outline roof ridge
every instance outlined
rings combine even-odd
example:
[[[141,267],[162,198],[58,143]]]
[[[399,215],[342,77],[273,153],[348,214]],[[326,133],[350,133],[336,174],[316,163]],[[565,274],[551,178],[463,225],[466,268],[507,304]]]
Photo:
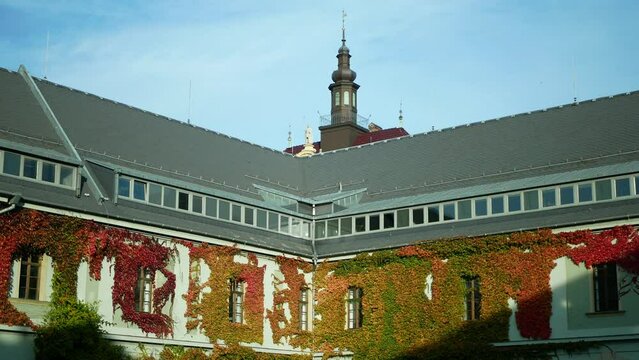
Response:
[[[62,88],[101,100],[109,102],[120,106],[124,106],[134,110],[161,118],[167,121],[175,122],[181,125],[197,129],[209,133],[243,143],[269,151],[286,156],[290,156],[291,155],[268,147],[254,143],[229,135],[210,129],[204,128],[204,127],[181,121],[161,114],[156,113],[131,105],[107,98],[91,93],[54,82],[34,76],[32,76],[36,81],[41,82],[48,83],[54,86]]]

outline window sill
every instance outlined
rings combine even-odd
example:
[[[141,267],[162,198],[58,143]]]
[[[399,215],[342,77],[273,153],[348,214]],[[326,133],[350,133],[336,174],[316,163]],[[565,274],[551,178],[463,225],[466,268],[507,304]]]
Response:
[[[588,317],[598,317],[617,316],[621,316],[625,314],[625,310],[619,310],[615,311],[608,311],[592,312],[586,313],[587,318]]]

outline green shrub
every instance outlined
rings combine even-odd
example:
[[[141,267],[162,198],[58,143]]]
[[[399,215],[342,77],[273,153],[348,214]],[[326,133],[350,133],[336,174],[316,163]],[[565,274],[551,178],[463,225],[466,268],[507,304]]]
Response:
[[[112,344],[102,336],[105,332],[102,327],[105,323],[97,311],[96,305],[69,300],[65,300],[53,305],[45,316],[43,325],[36,330],[35,345],[36,360],[55,360],[59,359],[72,360],[88,359],[105,360],[131,359],[126,354],[123,348]]]

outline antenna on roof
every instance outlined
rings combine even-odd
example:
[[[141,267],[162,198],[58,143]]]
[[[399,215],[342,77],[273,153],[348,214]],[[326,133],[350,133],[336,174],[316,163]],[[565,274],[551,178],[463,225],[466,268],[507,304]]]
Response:
[[[402,104],[402,100],[400,100],[399,113],[399,118],[398,116],[399,123],[399,127],[402,128],[403,128],[404,124],[403,117]]]
[[[575,104],[577,103],[576,84],[576,70],[575,57],[573,53],[572,63],[573,81],[573,104]]]
[[[190,124],[191,108],[191,96],[192,82],[193,81],[189,80],[189,84],[188,101],[188,108],[187,123]]]
[[[48,60],[49,42],[49,31],[47,31],[46,44],[44,58],[44,79],[47,79],[47,72]]]
[[[288,147],[292,149],[292,137],[291,126],[289,123],[288,130]]]

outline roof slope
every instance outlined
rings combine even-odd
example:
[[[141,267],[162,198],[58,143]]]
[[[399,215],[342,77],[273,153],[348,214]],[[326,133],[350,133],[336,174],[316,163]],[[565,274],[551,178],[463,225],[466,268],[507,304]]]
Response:
[[[397,189],[409,189],[413,192],[423,193],[434,187],[440,190],[476,184],[484,184],[505,179],[522,178],[547,172],[553,172],[592,166],[586,159],[596,159],[597,165],[625,161],[629,158],[639,159],[639,144],[636,140],[636,135],[639,131],[639,91],[628,94],[600,99],[524,114],[391,140],[364,146],[339,150],[307,158],[305,167],[308,190],[312,191],[337,184],[358,183],[358,187],[366,187],[369,193],[386,193],[385,197],[393,197]]]

